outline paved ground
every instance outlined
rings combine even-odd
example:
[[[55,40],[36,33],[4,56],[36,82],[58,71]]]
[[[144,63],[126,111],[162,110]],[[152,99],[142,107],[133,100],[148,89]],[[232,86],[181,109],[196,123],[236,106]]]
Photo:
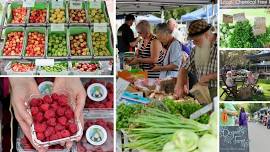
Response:
[[[270,143],[269,141],[270,137],[270,129],[267,129],[266,126],[261,125],[263,124],[252,122],[251,121],[248,125],[249,136],[250,142],[250,152],[265,152],[269,151],[269,147]]]

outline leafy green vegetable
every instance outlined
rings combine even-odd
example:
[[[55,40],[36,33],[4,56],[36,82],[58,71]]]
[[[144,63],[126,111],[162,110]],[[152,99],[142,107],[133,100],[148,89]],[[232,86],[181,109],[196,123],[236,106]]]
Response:
[[[209,134],[206,134],[202,136],[199,141],[198,147],[199,152],[216,152],[217,150],[217,137],[213,135]]]
[[[131,141],[129,144],[125,145],[127,148],[143,150],[147,150],[155,152],[162,151],[164,145],[169,142],[173,137],[174,133],[181,129],[186,129],[192,131],[198,135],[202,135],[209,132],[209,125],[202,124],[190,119],[187,119],[180,115],[179,116],[171,114],[167,112],[164,112],[160,110],[151,108],[145,108],[144,113],[138,114],[138,116],[131,120],[134,126],[128,130],[128,135]],[[178,145],[182,145],[179,142]]]
[[[216,112],[213,112],[210,117],[209,125],[211,129],[211,133],[214,135],[217,135],[217,116]]]
[[[162,152],[178,152],[182,150],[178,149],[174,143],[175,142],[169,142],[165,144],[163,148]]]
[[[195,150],[197,148],[199,140],[199,136],[197,134],[190,130],[185,129],[181,129],[181,130],[176,131],[174,135],[172,140],[178,149],[181,151],[189,152]]]
[[[250,21],[245,21],[241,22],[237,22],[234,27],[234,29],[229,38],[229,47],[232,48],[252,48],[254,47],[253,44],[255,41],[255,39],[252,32],[252,28],[249,22]]]

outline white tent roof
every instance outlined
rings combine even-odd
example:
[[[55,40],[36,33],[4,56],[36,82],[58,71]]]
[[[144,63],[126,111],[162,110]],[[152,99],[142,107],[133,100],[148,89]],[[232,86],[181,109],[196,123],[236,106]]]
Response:
[[[162,8],[163,9],[168,10],[166,9],[171,9],[183,6],[194,5],[202,5],[209,4],[210,2],[210,0],[116,0],[116,4],[117,14],[125,14],[129,13],[144,14],[149,14],[149,12],[160,12]]]

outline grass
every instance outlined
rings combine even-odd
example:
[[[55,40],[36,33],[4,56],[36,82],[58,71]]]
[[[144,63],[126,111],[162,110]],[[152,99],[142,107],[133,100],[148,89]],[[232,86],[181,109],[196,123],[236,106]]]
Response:
[[[258,82],[259,87],[262,88],[263,92],[263,94],[261,95],[257,95],[251,96],[253,97],[249,100],[252,101],[269,101],[270,99],[270,80],[262,79],[261,78]],[[225,93],[220,99],[223,101],[229,101],[238,100],[227,96]],[[219,94],[221,95],[223,91],[223,89],[221,88],[219,88]],[[241,87],[242,85],[239,83],[237,83],[237,86]]]
[[[245,13],[246,18],[250,21],[251,25],[255,24],[254,23],[254,18],[257,17],[265,17],[266,19],[266,26],[269,26],[270,25],[270,21],[269,16],[270,15],[267,11],[267,9],[257,9],[251,8],[253,9],[226,9],[222,10],[221,14],[234,15],[232,14],[241,13]],[[221,16],[222,18],[222,15]]]

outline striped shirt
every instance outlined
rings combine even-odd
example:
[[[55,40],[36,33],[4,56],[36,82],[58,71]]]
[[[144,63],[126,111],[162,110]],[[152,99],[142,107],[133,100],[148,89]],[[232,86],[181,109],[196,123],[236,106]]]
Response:
[[[148,78],[159,78],[160,74],[160,71],[151,71],[152,68],[156,65],[157,65],[161,66],[163,62],[165,55],[165,53],[161,50],[160,49],[160,54],[158,60],[158,62],[154,64],[142,63],[140,64],[140,68],[143,69],[143,70],[148,72]],[[157,38],[154,35],[145,47],[143,44],[142,46],[139,50],[139,57],[142,58],[150,58],[151,56],[151,42]]]
[[[204,67],[197,69],[196,70],[195,61],[195,51],[197,50],[193,50],[190,57],[186,63],[182,66],[189,71],[194,71],[192,72],[196,73],[198,80],[200,80],[200,79],[203,75],[207,75],[213,73],[217,73],[217,45],[215,42],[211,48],[210,56],[210,60],[208,61],[208,65]],[[211,80],[209,83],[209,88],[216,88],[217,86],[217,80]]]

